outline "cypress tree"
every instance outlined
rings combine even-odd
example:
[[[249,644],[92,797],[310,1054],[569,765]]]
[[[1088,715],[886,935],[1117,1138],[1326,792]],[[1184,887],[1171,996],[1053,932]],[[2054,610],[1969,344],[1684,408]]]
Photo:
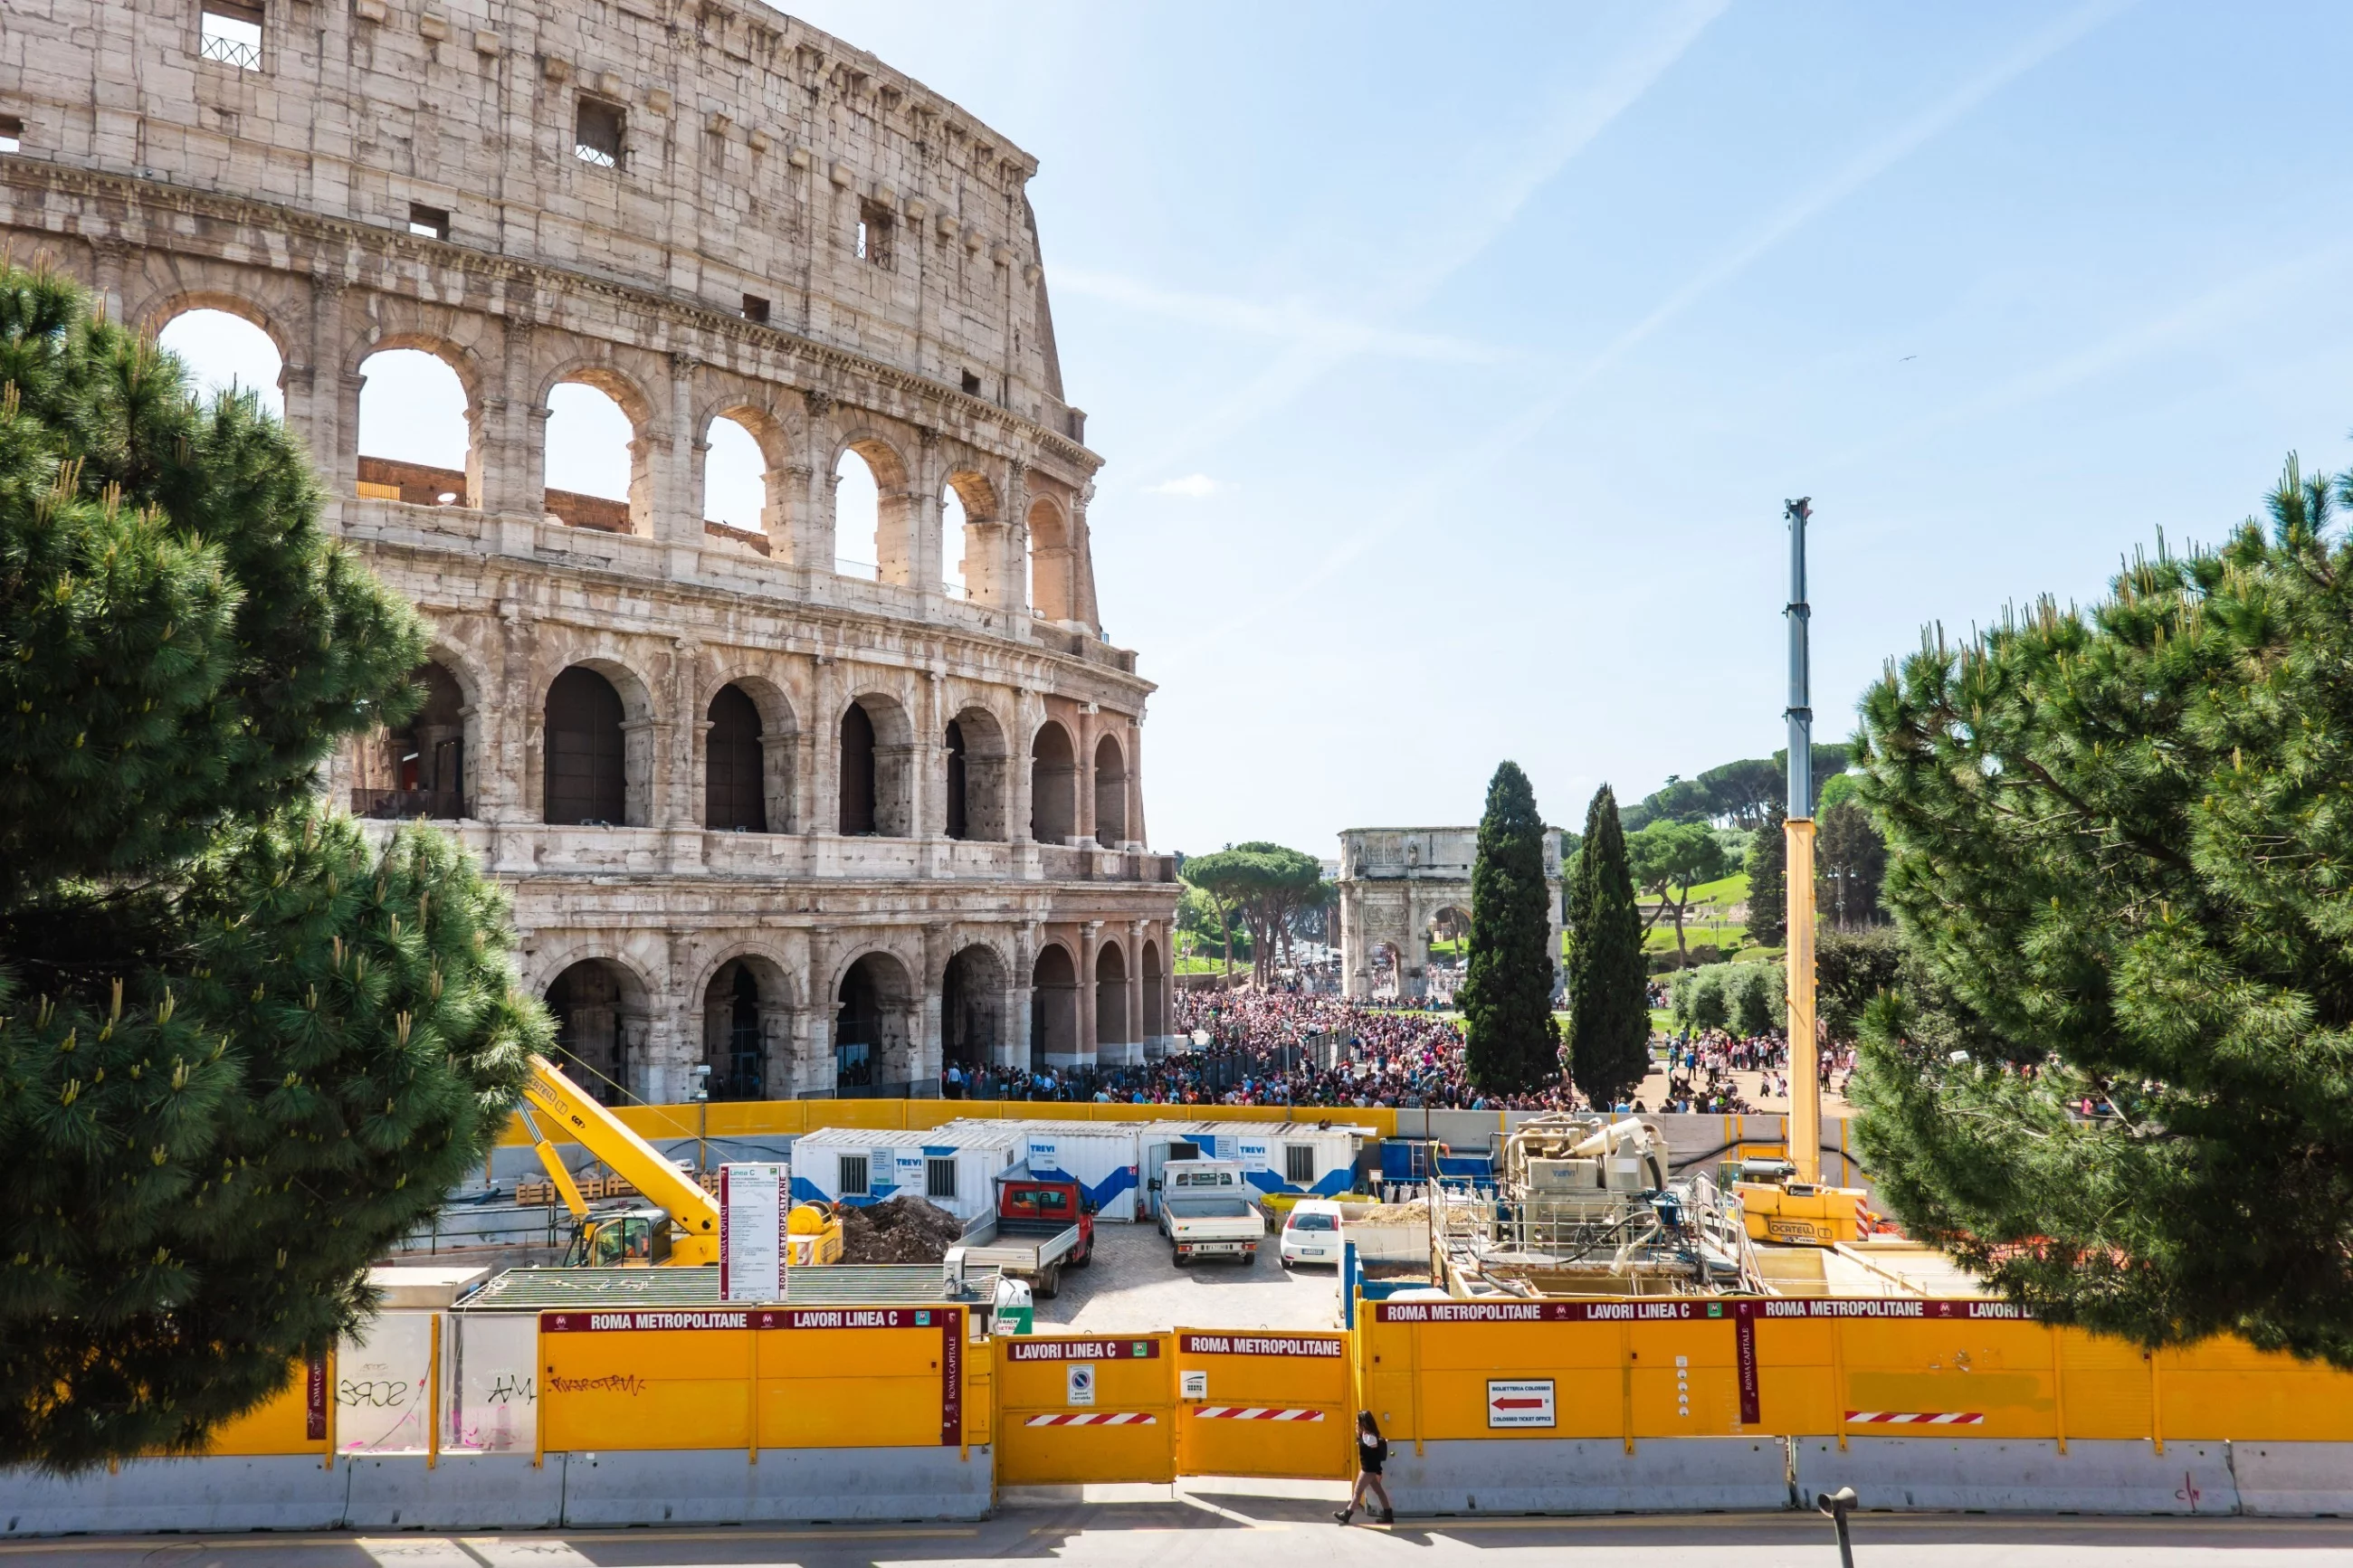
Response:
[[[1649,1069],[1650,1021],[1642,935],[1622,828],[1612,788],[1605,784],[1590,801],[1584,837],[1570,878],[1571,950],[1568,966],[1569,1068],[1575,1086],[1597,1107],[1611,1106],[1640,1084]]]
[[[1787,919],[1785,808],[1777,803],[1769,809],[1749,848],[1745,868],[1748,877],[1746,931],[1750,940],[1763,946],[1778,946],[1787,940]]]
[[[11,1162],[0,1221],[0,1461],[69,1470],[145,1452],[184,1452],[285,1385],[297,1358],[323,1352],[370,1310],[364,1268],[472,1169],[505,1121],[546,1016],[513,993],[502,900],[446,836],[412,827],[380,847],[316,802],[315,770],[337,742],[413,712],[426,637],[417,616],[320,530],[320,493],[301,447],[246,395],[199,405],[170,355],[101,319],[69,282],[0,268],[0,1142]]]
[[[1471,1083],[1481,1089],[1516,1093],[1556,1081],[1560,1072],[1558,1027],[1551,1008],[1555,961],[1551,945],[1550,895],[1544,874],[1546,829],[1525,774],[1514,763],[1504,761],[1492,778],[1478,837],[1472,879],[1472,925],[1465,980],[1457,996],[1466,1032],[1466,1068]]]

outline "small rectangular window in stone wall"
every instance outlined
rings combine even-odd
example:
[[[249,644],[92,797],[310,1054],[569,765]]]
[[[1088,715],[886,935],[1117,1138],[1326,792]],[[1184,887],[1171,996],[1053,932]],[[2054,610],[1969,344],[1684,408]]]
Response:
[[[16,153],[20,151],[24,130],[24,123],[20,118],[13,115],[0,115],[0,153]]]
[[[578,100],[575,115],[575,155],[582,161],[605,168],[618,168],[624,160],[626,112],[619,105],[584,96]]]
[[[856,249],[859,259],[887,268],[892,264],[892,237],[893,221],[888,210],[871,201],[861,200],[856,239]]]
[[[237,0],[200,0],[199,58],[247,70],[259,70],[262,65],[262,38],[263,7],[257,4],[244,4]]]

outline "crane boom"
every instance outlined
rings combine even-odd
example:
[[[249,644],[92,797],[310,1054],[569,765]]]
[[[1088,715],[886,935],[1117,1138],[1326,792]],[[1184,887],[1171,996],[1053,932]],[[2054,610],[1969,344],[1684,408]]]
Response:
[[[585,1146],[617,1175],[630,1183],[641,1195],[665,1211],[686,1234],[670,1261],[686,1263],[716,1261],[720,1215],[714,1199],[607,1109],[583,1091],[544,1058],[533,1056],[531,1077],[523,1090],[525,1100]]]

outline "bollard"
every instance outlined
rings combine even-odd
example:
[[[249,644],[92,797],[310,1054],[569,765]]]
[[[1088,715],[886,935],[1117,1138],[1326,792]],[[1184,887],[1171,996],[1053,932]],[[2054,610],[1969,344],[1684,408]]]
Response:
[[[1819,1493],[1815,1499],[1817,1510],[1833,1520],[1842,1568],[1853,1568],[1848,1521],[1848,1515],[1857,1503],[1857,1495],[1852,1487],[1845,1487],[1834,1493]]]

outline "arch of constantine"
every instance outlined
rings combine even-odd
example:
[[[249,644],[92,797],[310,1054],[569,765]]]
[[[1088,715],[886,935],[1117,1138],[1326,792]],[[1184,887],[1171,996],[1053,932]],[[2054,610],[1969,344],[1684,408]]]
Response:
[[[1342,831],[1338,893],[1343,991],[1352,1001],[1373,998],[1377,969],[1393,973],[1399,1000],[1419,1000],[1427,994],[1430,927],[1444,921],[1468,931],[1478,830],[1474,827],[1363,828]],[[1545,875],[1548,892],[1555,994],[1559,992],[1562,875],[1559,835],[1545,834]]]
[[[651,1099],[929,1092],[944,1061],[1066,1065],[1138,1059],[1169,1033],[1174,866],[1146,847],[1140,735],[1151,686],[1102,631],[1092,574],[1085,416],[1064,397],[1028,181],[1035,160],[954,104],[861,51],[762,5],[719,0],[59,0],[12,16],[0,146],[0,236],[16,260],[79,277],[121,318],[152,331],[189,310],[226,310],[260,328],[279,351],[285,417],[313,455],[333,530],[427,615],[436,637],[418,719],[339,758],[326,784],[362,816],[444,820],[512,893],[523,981],[558,1014],[565,1049],[603,1092]],[[463,385],[468,451],[461,469],[361,456],[364,362],[386,349],[423,350]],[[626,500],[550,489],[543,456],[552,393],[578,383],[609,396],[629,420]],[[706,521],[705,458],[722,418],[758,443],[765,500],[755,526]],[[838,571],[834,481],[846,452],[865,461],[881,493],[871,577]]]

